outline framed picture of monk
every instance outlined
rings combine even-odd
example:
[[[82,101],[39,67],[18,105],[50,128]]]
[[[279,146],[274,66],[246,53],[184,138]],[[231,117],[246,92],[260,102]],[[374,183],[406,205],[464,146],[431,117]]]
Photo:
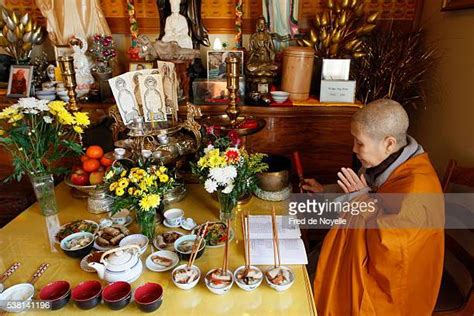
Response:
[[[10,68],[9,80],[8,84],[7,97],[30,97],[30,92],[33,75],[33,66],[25,65],[12,65]]]

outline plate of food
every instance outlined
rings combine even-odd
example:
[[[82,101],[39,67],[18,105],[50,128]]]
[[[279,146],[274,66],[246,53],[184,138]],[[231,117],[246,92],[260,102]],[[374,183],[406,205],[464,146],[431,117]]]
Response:
[[[89,220],[77,220],[65,224],[60,227],[59,228],[55,235],[55,239],[56,243],[60,243],[63,239],[70,235],[74,233],[81,232],[88,232],[94,234],[98,231],[99,226],[96,222]]]
[[[174,242],[179,238],[184,235],[183,233],[176,231],[168,231],[163,233],[156,236],[153,241],[153,245],[158,249],[161,250],[165,250],[174,251]]]
[[[206,247],[211,248],[216,248],[225,246],[226,235],[226,231],[227,225],[222,222],[209,222],[207,230],[204,235],[206,242]],[[202,229],[204,229],[205,223],[196,227],[192,232],[192,234],[196,234]],[[234,237],[234,233],[232,228],[230,228],[229,241],[232,241]]]
[[[163,251],[158,251],[153,253],[148,256],[145,263],[147,268],[152,271],[157,272],[162,272],[167,271],[173,268],[178,264],[179,260],[178,255],[174,252],[166,250],[161,250]]]
[[[129,230],[125,226],[121,225],[114,225],[102,228],[97,231],[97,235],[94,244],[94,248],[103,251],[111,249],[119,246],[120,241],[129,234]]]

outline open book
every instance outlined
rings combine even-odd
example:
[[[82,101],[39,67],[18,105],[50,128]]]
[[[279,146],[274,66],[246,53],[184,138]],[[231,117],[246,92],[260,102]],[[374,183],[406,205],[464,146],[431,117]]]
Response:
[[[250,256],[251,264],[258,265],[274,265],[274,259],[272,223],[271,215],[249,215],[247,223],[249,225],[250,247]],[[308,264],[305,247],[301,237],[301,232],[299,226],[295,224],[289,224],[288,216],[277,216],[277,223],[279,239],[280,256],[282,265],[295,264]]]

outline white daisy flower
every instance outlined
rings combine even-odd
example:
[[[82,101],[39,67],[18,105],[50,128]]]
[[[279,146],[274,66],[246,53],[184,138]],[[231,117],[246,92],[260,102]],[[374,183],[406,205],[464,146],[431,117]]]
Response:
[[[45,123],[49,124],[52,123],[53,120],[52,119],[50,116],[43,116],[43,121],[44,119]]]
[[[234,185],[233,181],[229,183],[228,183],[226,187],[224,187],[226,188],[222,190],[222,193],[228,194],[231,193],[234,187]]]
[[[211,179],[207,179],[204,184],[204,186],[207,192],[212,193],[216,191],[217,189],[217,183]]]

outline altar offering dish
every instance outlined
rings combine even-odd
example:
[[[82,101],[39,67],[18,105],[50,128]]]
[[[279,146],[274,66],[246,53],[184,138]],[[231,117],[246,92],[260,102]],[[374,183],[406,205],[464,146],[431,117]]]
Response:
[[[122,247],[128,245],[136,245],[140,247],[140,255],[142,255],[146,250],[149,242],[149,238],[144,235],[140,234],[133,234],[125,237],[120,241],[119,246]]]
[[[75,287],[72,291],[72,298],[76,305],[80,308],[86,310],[93,308],[100,303],[101,299],[102,290],[102,286],[100,282],[95,280],[86,281],[82,282]]]
[[[182,260],[189,260],[191,255],[196,238],[196,235],[184,235],[176,240],[174,244],[174,248],[175,250],[180,256]],[[202,242],[197,252],[195,259],[201,257],[204,252],[204,250],[206,246],[206,241]]]
[[[40,291],[38,295],[39,300],[49,301],[51,305],[51,310],[57,310],[65,306],[69,301],[71,297],[71,289],[70,284],[66,281],[57,281],[50,283],[43,287]]]
[[[179,288],[184,290],[188,290],[194,287],[198,283],[201,276],[201,271],[197,266],[193,265],[190,268],[186,263],[175,268],[172,272],[172,279],[174,284]]]
[[[220,295],[224,294],[228,292],[232,286],[234,282],[234,278],[232,272],[229,270],[226,271],[226,273],[222,273],[222,269],[218,268],[219,269],[214,269],[209,271],[206,275],[205,279],[205,283],[207,287],[212,293]]]
[[[289,93],[285,91],[271,91],[270,93],[272,97],[273,100],[277,103],[281,103],[285,102],[288,98],[289,97]]]
[[[176,231],[169,231],[158,235],[154,238],[153,242],[154,246],[160,250],[169,250],[173,251],[174,249],[174,242],[179,238],[184,235],[183,233]]]
[[[156,283],[149,282],[137,288],[134,293],[134,298],[135,302],[141,311],[145,312],[152,312],[157,310],[161,305],[163,301],[163,288],[160,284]]]
[[[122,281],[119,281],[108,284],[103,290],[102,295],[104,302],[110,309],[114,310],[118,310],[122,309],[128,305],[131,299],[132,293],[130,284],[126,282]]]
[[[206,246],[212,248],[225,246],[224,245],[227,238],[226,233],[227,227],[225,223],[221,222],[209,222],[207,230],[204,233],[204,238],[206,241]],[[197,234],[202,229],[203,229],[205,224],[201,224],[192,231],[193,234]],[[233,231],[234,230],[230,229],[229,237],[229,241],[233,240],[234,235]]]
[[[245,265],[236,269],[234,273],[234,278],[237,285],[242,289],[247,291],[251,291],[257,288],[262,282],[264,277],[262,271],[258,268],[254,266],[250,266],[247,270]]]
[[[92,250],[94,238],[94,234],[87,232],[79,232],[70,235],[63,239],[60,244],[61,249],[63,250],[65,254],[71,257],[78,258],[82,258]]]
[[[287,267],[284,266],[274,267],[265,272],[265,278],[268,284],[274,289],[278,291],[282,291],[286,290],[290,288],[294,282],[295,277],[291,269]]]
[[[55,235],[55,240],[58,244],[59,243],[66,237],[74,233],[81,232],[88,232],[94,234],[96,233],[99,227],[99,226],[96,222],[88,220],[77,220],[72,222],[63,225],[59,228],[57,233]]]
[[[173,268],[178,264],[179,260],[178,255],[174,252],[166,250],[162,250],[153,253],[148,256],[146,260],[146,265],[149,270],[156,272],[161,272],[169,270]]]
[[[99,229],[97,233],[97,238],[96,236],[94,247],[100,250],[108,249],[119,245],[120,241],[126,236],[129,235],[129,230],[125,226],[119,225],[112,225],[112,226]]]

